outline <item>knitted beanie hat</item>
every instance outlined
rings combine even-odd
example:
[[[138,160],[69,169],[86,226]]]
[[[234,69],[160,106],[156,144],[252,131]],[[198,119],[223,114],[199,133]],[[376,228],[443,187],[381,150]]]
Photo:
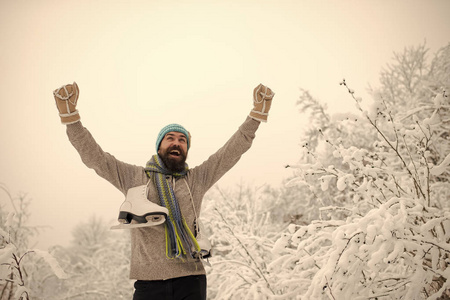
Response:
[[[161,130],[158,135],[156,142],[156,152],[158,152],[161,142],[167,133],[172,132],[179,132],[184,134],[187,138],[187,148],[189,151],[190,143],[190,133],[182,126],[178,124],[170,124],[161,129]]]

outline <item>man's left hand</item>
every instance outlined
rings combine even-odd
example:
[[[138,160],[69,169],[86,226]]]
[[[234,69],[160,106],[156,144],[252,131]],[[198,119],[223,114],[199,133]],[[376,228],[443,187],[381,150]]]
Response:
[[[271,89],[266,86],[259,84],[254,90],[253,95],[253,99],[254,107],[251,111],[249,115],[252,118],[258,121],[267,122],[268,115],[274,95],[274,93]]]

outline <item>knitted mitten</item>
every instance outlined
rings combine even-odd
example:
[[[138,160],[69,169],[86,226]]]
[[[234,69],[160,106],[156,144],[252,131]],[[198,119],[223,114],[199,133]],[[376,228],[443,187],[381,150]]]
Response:
[[[76,106],[79,94],[79,90],[77,85],[75,82],[71,85],[72,84],[65,85],[57,89],[53,92],[54,96],[61,120],[61,123],[66,125],[71,124],[78,122],[80,119],[80,117],[77,109],[76,111]]]
[[[268,115],[271,105],[274,94],[271,89],[261,84],[254,89],[253,97],[254,107],[251,111],[249,115],[252,118],[258,121],[267,122]]]

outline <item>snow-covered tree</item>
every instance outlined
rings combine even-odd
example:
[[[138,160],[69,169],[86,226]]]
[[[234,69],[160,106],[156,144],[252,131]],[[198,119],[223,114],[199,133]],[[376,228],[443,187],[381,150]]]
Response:
[[[450,103],[446,91],[450,88],[448,69],[450,62],[450,44],[439,51],[428,68],[423,58],[426,52],[424,48],[408,48],[401,54],[394,55],[397,63],[389,66],[389,72],[382,74],[382,88],[373,91],[374,101],[367,110],[362,107],[362,101],[344,80],[340,84],[346,89],[360,111],[360,116],[350,115],[337,121],[330,118],[322,119],[316,139],[310,139],[313,143],[304,143],[306,155],[300,163],[294,166],[298,171],[298,176],[289,183],[307,187],[316,203],[320,203],[319,218],[305,226],[291,225],[279,242],[276,251],[279,255],[268,267],[269,272],[287,274],[274,284],[284,290],[285,299],[294,299],[292,292],[300,299],[447,299],[450,295],[450,270],[448,266],[450,250],[449,172],[450,158]],[[314,113],[323,114],[318,108]],[[363,142],[354,143],[358,139]]]
[[[56,298],[46,298],[49,299],[81,299],[85,300],[92,299],[129,299],[133,292],[132,282],[129,278],[130,249],[129,242],[129,231],[110,231],[108,223],[95,216],[93,216],[85,222],[78,224],[73,231],[73,239],[70,246],[65,248],[61,247],[54,247],[53,252],[69,275],[69,280],[65,282]]]
[[[38,299],[41,292],[41,288],[46,284],[46,280],[51,277],[62,279],[68,278],[66,274],[57,261],[49,252],[36,249],[29,249],[30,238],[38,234],[40,228],[28,226],[28,219],[30,215],[28,208],[31,201],[24,193],[14,197],[4,185],[0,185],[0,189],[4,192],[9,200],[9,205],[12,209],[8,209],[5,204],[0,207],[0,300],[15,300]]]

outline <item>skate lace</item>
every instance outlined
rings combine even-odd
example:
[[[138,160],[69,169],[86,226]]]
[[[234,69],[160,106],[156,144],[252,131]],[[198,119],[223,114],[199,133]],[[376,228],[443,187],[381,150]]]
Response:
[[[195,218],[194,223],[194,227],[196,234],[197,237],[199,233],[198,218],[195,207],[192,194],[189,186],[186,179],[184,177],[183,180],[184,178],[183,182],[184,181],[189,193],[191,202],[193,209]]]
[[[194,223],[194,227],[196,234],[196,240],[201,239],[200,234],[200,225],[200,221],[197,215],[191,191],[186,179],[184,178],[183,177],[186,186],[188,190],[190,196],[191,202],[193,209],[195,218]],[[200,251],[197,251],[196,256],[200,259],[207,265],[211,267],[211,265],[208,258],[211,254],[210,255],[210,250],[207,250],[208,254],[207,254],[205,259],[204,255],[203,250],[204,249],[200,248]],[[201,233],[201,234],[205,234],[203,233]]]

